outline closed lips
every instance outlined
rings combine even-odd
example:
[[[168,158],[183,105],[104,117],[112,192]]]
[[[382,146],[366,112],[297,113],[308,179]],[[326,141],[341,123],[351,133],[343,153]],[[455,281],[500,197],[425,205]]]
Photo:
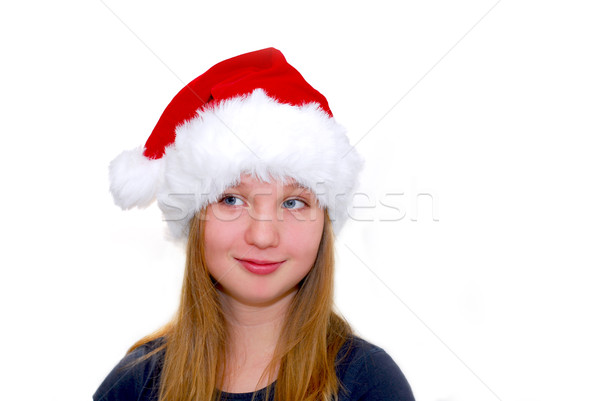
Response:
[[[256,274],[262,275],[269,274],[275,271],[285,261],[271,261],[265,260],[243,259],[239,259],[235,258],[245,269],[251,273]]]

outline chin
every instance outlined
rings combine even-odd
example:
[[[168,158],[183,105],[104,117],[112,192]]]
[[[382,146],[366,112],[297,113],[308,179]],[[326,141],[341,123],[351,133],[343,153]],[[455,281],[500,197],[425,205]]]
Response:
[[[233,294],[229,294],[239,302],[249,306],[264,307],[272,305],[287,298],[290,299],[297,292],[297,288],[295,287],[284,291],[277,291],[269,290],[257,291],[250,293],[246,292],[245,294],[237,294],[237,296]]]

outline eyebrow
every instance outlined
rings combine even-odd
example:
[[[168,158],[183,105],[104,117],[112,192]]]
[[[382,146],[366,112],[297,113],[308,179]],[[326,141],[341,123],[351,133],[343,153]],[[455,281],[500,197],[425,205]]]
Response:
[[[310,199],[318,199],[315,193],[308,187],[300,184],[296,182],[293,183],[282,185],[283,191],[301,191],[294,196],[304,196]],[[246,190],[253,185],[250,183],[241,182],[237,185],[228,187],[228,189],[236,189],[242,191]]]

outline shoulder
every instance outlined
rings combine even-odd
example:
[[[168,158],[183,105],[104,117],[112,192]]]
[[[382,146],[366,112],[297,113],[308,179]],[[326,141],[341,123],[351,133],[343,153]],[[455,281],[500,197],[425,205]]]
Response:
[[[393,401],[415,401],[412,391],[405,377],[398,366],[389,355],[381,348],[357,337],[352,337],[347,341],[338,354],[336,369],[341,383],[340,401]]]
[[[125,356],[113,369],[104,380],[93,396],[94,401],[132,400],[149,401],[158,399],[158,386],[160,382],[160,373],[164,354],[164,350],[145,358],[146,356],[163,344],[163,340],[160,338],[140,346],[130,353]]]

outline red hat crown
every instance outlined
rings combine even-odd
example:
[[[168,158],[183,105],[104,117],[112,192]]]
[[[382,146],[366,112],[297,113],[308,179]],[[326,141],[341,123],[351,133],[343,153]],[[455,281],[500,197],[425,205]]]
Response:
[[[172,144],[175,140],[175,131],[178,126],[195,117],[198,113],[221,101],[250,94],[257,88],[263,89],[267,95],[280,103],[295,106],[300,106],[309,103],[317,103],[327,114],[332,115],[326,98],[305,81],[301,74],[287,62],[283,54],[275,48],[268,48],[233,57],[217,64],[185,86],[172,100],[163,113],[147,141],[145,145],[144,156],[153,159],[162,158],[166,147]]]

